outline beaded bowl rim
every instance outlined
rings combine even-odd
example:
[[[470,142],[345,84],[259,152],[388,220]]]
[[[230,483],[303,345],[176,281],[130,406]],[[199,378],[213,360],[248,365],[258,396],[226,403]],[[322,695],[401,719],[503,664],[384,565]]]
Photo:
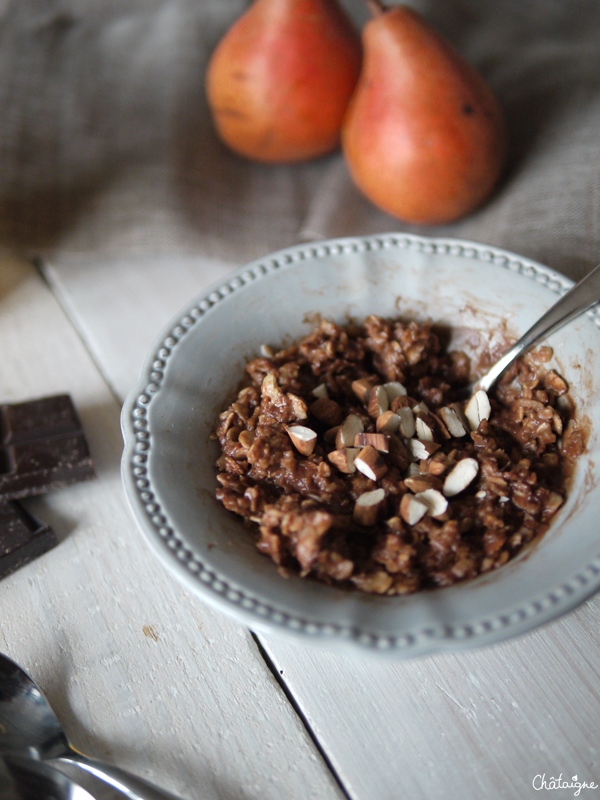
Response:
[[[121,471],[127,500],[140,530],[161,561],[198,596],[222,612],[255,631],[291,637],[296,640],[367,654],[381,654],[401,658],[486,645],[523,633],[573,609],[600,588],[600,552],[580,570],[558,585],[498,615],[475,618],[468,624],[443,624],[405,631],[398,635],[369,630],[360,626],[317,621],[282,610],[236,585],[232,585],[203,558],[186,546],[166,520],[148,477],[147,463],[151,447],[151,437],[146,420],[148,408],[161,388],[169,360],[176,346],[208,311],[234,293],[275,271],[329,256],[396,249],[481,260],[520,274],[543,285],[560,297],[574,282],[546,266],[501,248],[460,239],[423,237],[407,234],[390,233],[381,235],[348,237],[292,246],[256,260],[234,271],[229,278],[213,284],[187,304],[163,329],[156,339],[141,370],[139,381],[129,394],[122,408],[121,421],[124,443]],[[600,330],[600,306],[587,311],[587,315]]]

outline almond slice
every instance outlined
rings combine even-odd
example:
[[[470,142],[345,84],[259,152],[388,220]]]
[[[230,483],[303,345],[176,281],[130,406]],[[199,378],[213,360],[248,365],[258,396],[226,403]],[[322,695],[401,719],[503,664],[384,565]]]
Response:
[[[399,408],[396,412],[400,419],[399,430],[405,438],[412,438],[415,434],[416,430],[414,413],[411,408],[407,407]]]
[[[423,400],[415,404],[412,408],[414,414],[423,413],[427,414],[431,412],[428,407]]]
[[[327,387],[325,383],[321,383],[313,389],[311,390],[311,394],[315,397],[319,399],[328,399],[329,396]]]
[[[380,452],[388,453],[390,449],[390,437],[382,433],[369,433],[361,432],[356,434],[353,444],[354,446],[363,447],[370,445]]]
[[[422,459],[427,459],[437,451],[440,449],[440,445],[434,442],[433,442],[412,438],[406,440],[406,444],[409,451],[415,459],[421,460]]]
[[[360,451],[359,448],[350,447],[332,451],[327,455],[328,459],[340,472],[347,473],[353,473],[356,471],[355,460]]]
[[[354,521],[363,526],[371,526],[376,523],[379,512],[382,507],[385,500],[385,492],[383,488],[379,488],[372,491],[366,492],[360,495],[357,499],[354,507],[353,516]]]
[[[303,455],[310,455],[314,451],[317,440],[317,436],[316,432],[304,426],[298,425],[286,426],[286,431],[297,450]]]
[[[364,424],[361,418],[355,414],[349,414],[340,425],[335,441],[336,448],[341,449],[339,448],[355,446],[355,436],[364,430]]]
[[[455,405],[448,407],[441,408],[441,416],[451,436],[458,438],[462,437],[466,435],[470,426],[462,411]]]
[[[331,399],[327,398],[318,398],[315,402],[311,404],[310,409],[311,413],[320,421],[332,427],[338,425],[342,422],[343,414],[341,408],[338,403]]]
[[[383,384],[387,394],[390,402],[396,398],[402,396],[406,396],[407,394],[406,388],[399,382],[395,381]]]
[[[405,494],[402,498],[399,509],[400,515],[405,522],[411,526],[416,524],[427,513],[428,507],[425,503],[420,501],[415,495],[409,494]]]
[[[372,480],[377,481],[387,473],[388,469],[387,465],[378,451],[370,445],[361,449],[354,462],[356,468],[366,476]]]
[[[368,395],[367,408],[369,414],[372,418],[377,419],[382,414],[389,409],[389,399],[386,391],[382,384],[372,388]]]
[[[369,394],[376,382],[374,378],[361,378],[352,382],[351,386],[354,393],[362,403],[366,404],[368,399]]]
[[[432,419],[426,414],[420,412],[415,415],[415,423],[417,438],[423,441],[434,442],[434,424]]]
[[[440,452],[438,452],[432,456],[427,463],[427,469],[430,474],[437,476],[441,476],[447,469],[450,463],[447,456]]]
[[[441,492],[435,489],[428,489],[414,495],[415,498],[426,505],[429,515],[433,517],[438,517],[442,515],[446,512],[448,506],[448,502]]]
[[[443,492],[447,497],[456,495],[469,486],[479,472],[479,465],[476,459],[472,458],[464,458],[456,464],[445,479],[443,487]]]
[[[491,412],[491,407],[488,395],[484,390],[478,390],[470,399],[465,409],[465,414],[468,420],[472,430],[477,430],[481,421],[489,419]]]
[[[424,474],[419,473],[418,475],[406,477],[404,481],[407,487],[416,494],[423,492],[429,489],[435,489],[440,490],[442,487],[442,481],[438,478],[428,473]]]
[[[390,410],[388,410],[379,416],[376,421],[376,428],[378,432],[385,433],[396,433],[399,429],[400,423],[400,419],[399,415]]]

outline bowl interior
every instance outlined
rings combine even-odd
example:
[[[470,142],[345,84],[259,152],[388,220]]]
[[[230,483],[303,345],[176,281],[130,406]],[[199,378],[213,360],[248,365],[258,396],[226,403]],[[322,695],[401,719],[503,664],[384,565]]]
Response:
[[[577,465],[568,501],[541,542],[500,570],[465,584],[406,597],[375,597],[328,587],[311,580],[282,577],[271,562],[256,550],[247,529],[215,501],[215,462],[218,452],[213,436],[218,415],[235,395],[247,361],[258,354],[261,344],[278,346],[306,335],[321,316],[340,322],[373,314],[434,321],[452,328],[458,345],[469,341],[464,332],[476,332],[490,346],[519,335],[552,304],[570,283],[549,269],[493,248],[439,240],[387,237],[372,240],[355,239],[291,249],[240,270],[226,285],[194,300],[158,339],[140,382],[123,411],[125,438],[133,441],[132,427],[136,412],[145,418],[149,435],[143,461],[147,491],[144,499],[136,485],[131,446],[124,459],[124,479],[134,512],[156,553],[187,585],[230,614],[258,629],[310,632],[319,636],[334,633],[375,642],[408,642],[413,652],[447,646],[475,637],[478,644],[523,630],[569,608],[596,588],[599,548],[594,517],[600,491],[592,472],[598,451],[599,410],[594,400],[600,389],[600,334],[596,318],[586,314],[550,338],[556,368],[564,376],[589,433],[588,449]],[[149,378],[158,361],[164,365],[158,381]]]

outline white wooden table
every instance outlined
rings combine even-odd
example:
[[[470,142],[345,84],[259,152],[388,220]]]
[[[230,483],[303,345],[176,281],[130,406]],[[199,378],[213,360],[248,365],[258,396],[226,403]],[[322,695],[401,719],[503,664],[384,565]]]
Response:
[[[135,383],[143,358],[160,328],[192,297],[233,268],[268,252],[313,237],[411,230],[377,212],[353,191],[339,154],[296,168],[250,165],[226,153],[211,133],[199,86],[208,51],[243,4],[241,0],[120,0],[102,6],[83,0],[25,19],[32,0],[0,4],[0,389],[3,403],[69,391],[79,409],[97,469],[97,481],[63,489],[25,502],[29,509],[54,526],[61,544],[39,559],[0,582],[0,650],[19,662],[42,685],[74,744],[88,754],[122,765],[188,800],[517,800],[574,797],[574,789],[542,789],[536,775],[600,783],[600,597],[592,598],[575,612],[517,639],[485,649],[398,662],[337,655],[251,633],[203,604],[160,567],[138,531],[125,503],[120,477],[120,404]],[[437,19],[484,70],[506,105],[515,137],[510,173],[495,200],[457,225],[426,232],[476,239],[520,252],[578,279],[597,262],[600,144],[596,57],[600,23],[593,3],[581,2],[570,26],[560,24],[560,4],[520,4],[517,20],[508,2],[437,4]],[[100,798],[116,797],[92,779],[83,780]],[[600,798],[600,790],[583,789],[580,798]]]

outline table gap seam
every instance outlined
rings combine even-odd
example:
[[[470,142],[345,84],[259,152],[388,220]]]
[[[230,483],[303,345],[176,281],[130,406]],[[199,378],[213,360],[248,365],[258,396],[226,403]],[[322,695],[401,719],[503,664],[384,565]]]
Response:
[[[331,773],[346,800],[354,800],[346,789],[338,773],[318,739],[307,718],[287,685],[280,672],[263,646],[258,636],[252,630],[250,633],[255,642],[261,656],[288,701],[299,718],[328,769]]]

